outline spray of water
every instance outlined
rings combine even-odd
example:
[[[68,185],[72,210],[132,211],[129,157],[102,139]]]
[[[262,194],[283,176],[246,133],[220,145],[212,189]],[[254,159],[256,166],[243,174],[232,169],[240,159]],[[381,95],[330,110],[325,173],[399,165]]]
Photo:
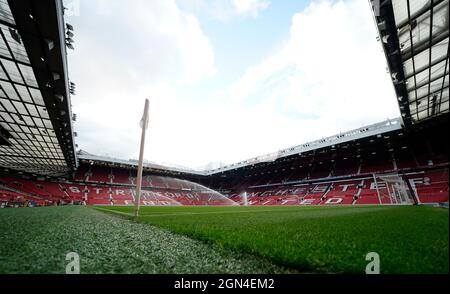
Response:
[[[206,205],[221,205],[230,206],[239,205],[239,204],[220,193],[202,185],[189,181],[169,177],[155,176],[147,176],[143,178],[143,190],[142,197],[145,205]]]
[[[245,190],[241,195],[243,203],[244,206],[248,206],[248,198],[247,193]]]

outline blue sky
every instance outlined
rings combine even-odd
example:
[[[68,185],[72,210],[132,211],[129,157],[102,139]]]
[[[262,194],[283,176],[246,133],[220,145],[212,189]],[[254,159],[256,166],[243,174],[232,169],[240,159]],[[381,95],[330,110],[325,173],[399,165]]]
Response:
[[[247,67],[259,62],[276,50],[289,36],[289,29],[293,12],[301,11],[309,1],[293,1],[279,0],[271,2],[269,7],[259,12],[257,17],[239,16],[221,20],[200,7],[196,9],[186,4],[186,1],[177,1],[181,7],[185,7],[187,11],[198,13],[198,17],[204,32],[207,35],[216,55],[216,65],[220,70],[221,74],[225,75],[230,82],[235,78],[237,72],[242,72]]]
[[[400,116],[381,45],[376,41],[376,31],[368,1],[358,0],[336,1],[242,0],[132,0],[66,0],[66,20],[75,27],[75,50],[69,53],[69,78],[77,84],[77,95],[72,98],[73,109],[78,118],[75,128],[79,135],[77,141],[80,148],[89,152],[127,159],[137,158],[139,145],[139,122],[145,98],[150,98],[150,122],[145,158],[158,163],[179,165],[197,169],[222,163],[231,163],[390,118]]]
[[[176,2],[181,8],[197,15],[202,26],[203,31],[208,37],[215,54],[215,63],[218,73],[201,87],[189,87],[182,90],[192,91],[192,95],[204,96],[207,92],[218,88],[232,82],[238,74],[244,72],[247,67],[260,62],[277,50],[289,36],[289,29],[293,13],[303,10],[309,1],[280,0],[266,3],[270,3],[268,8],[258,11],[258,15],[252,17],[247,15],[231,16],[232,12],[222,12],[226,15],[218,16],[219,12],[212,12],[213,9],[224,10],[228,10],[225,8],[205,7],[206,3],[198,1],[185,1],[181,0]],[[218,5],[226,6],[225,2],[231,1],[217,1]]]

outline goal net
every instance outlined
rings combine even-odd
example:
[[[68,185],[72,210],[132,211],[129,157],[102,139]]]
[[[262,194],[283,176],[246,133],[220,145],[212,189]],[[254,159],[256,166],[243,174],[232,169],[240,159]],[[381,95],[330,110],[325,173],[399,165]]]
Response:
[[[414,192],[410,190],[408,186],[402,177],[397,174],[374,174],[374,178],[375,186],[381,204],[414,204]]]

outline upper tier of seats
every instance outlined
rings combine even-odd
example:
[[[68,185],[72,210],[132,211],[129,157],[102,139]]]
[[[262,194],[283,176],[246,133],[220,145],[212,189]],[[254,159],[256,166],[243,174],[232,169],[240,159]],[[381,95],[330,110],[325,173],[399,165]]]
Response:
[[[426,167],[444,163],[448,163],[448,158],[442,154],[422,154],[416,157],[412,156],[407,150],[394,158],[390,155],[386,153],[378,153],[374,152],[363,157],[356,157],[351,155],[343,156],[338,159],[331,159],[324,157],[310,158],[300,159],[294,162],[283,163],[272,169],[248,174],[241,179],[237,178],[231,186],[228,179],[222,184],[215,181],[210,186],[215,189],[231,189],[235,187],[281,183],[283,182],[330,178],[341,176],[358,175],[366,175],[374,173],[381,173],[414,168]],[[106,184],[125,184],[123,185],[135,184],[136,178],[136,170],[93,165],[87,164],[82,164],[77,171],[74,177],[75,180],[85,183]],[[149,175],[144,173],[142,185],[149,187],[168,187],[164,182],[164,177]]]

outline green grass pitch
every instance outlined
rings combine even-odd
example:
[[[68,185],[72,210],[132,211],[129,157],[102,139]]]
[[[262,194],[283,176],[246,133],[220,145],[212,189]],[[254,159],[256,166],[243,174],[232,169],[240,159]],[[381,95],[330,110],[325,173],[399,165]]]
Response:
[[[132,217],[133,207],[81,207],[73,206],[25,209],[0,209],[0,228],[2,236],[0,244],[0,273],[18,273],[22,272],[39,273],[63,273],[65,268],[65,254],[72,251],[80,254],[81,273],[364,273],[368,262],[365,258],[368,252],[379,253],[381,273],[448,273],[448,210],[430,207],[396,206],[359,206],[323,207],[274,206],[230,207],[141,207],[139,219]]]
[[[161,227],[238,252],[243,252],[262,257],[282,265],[306,272],[363,273],[368,262],[364,259],[368,252],[375,252],[380,255],[381,273],[448,273],[448,210],[429,207],[395,206],[366,206],[328,207],[260,206],[244,207],[142,207],[138,221]],[[132,214],[133,207],[108,207],[109,210]]]

